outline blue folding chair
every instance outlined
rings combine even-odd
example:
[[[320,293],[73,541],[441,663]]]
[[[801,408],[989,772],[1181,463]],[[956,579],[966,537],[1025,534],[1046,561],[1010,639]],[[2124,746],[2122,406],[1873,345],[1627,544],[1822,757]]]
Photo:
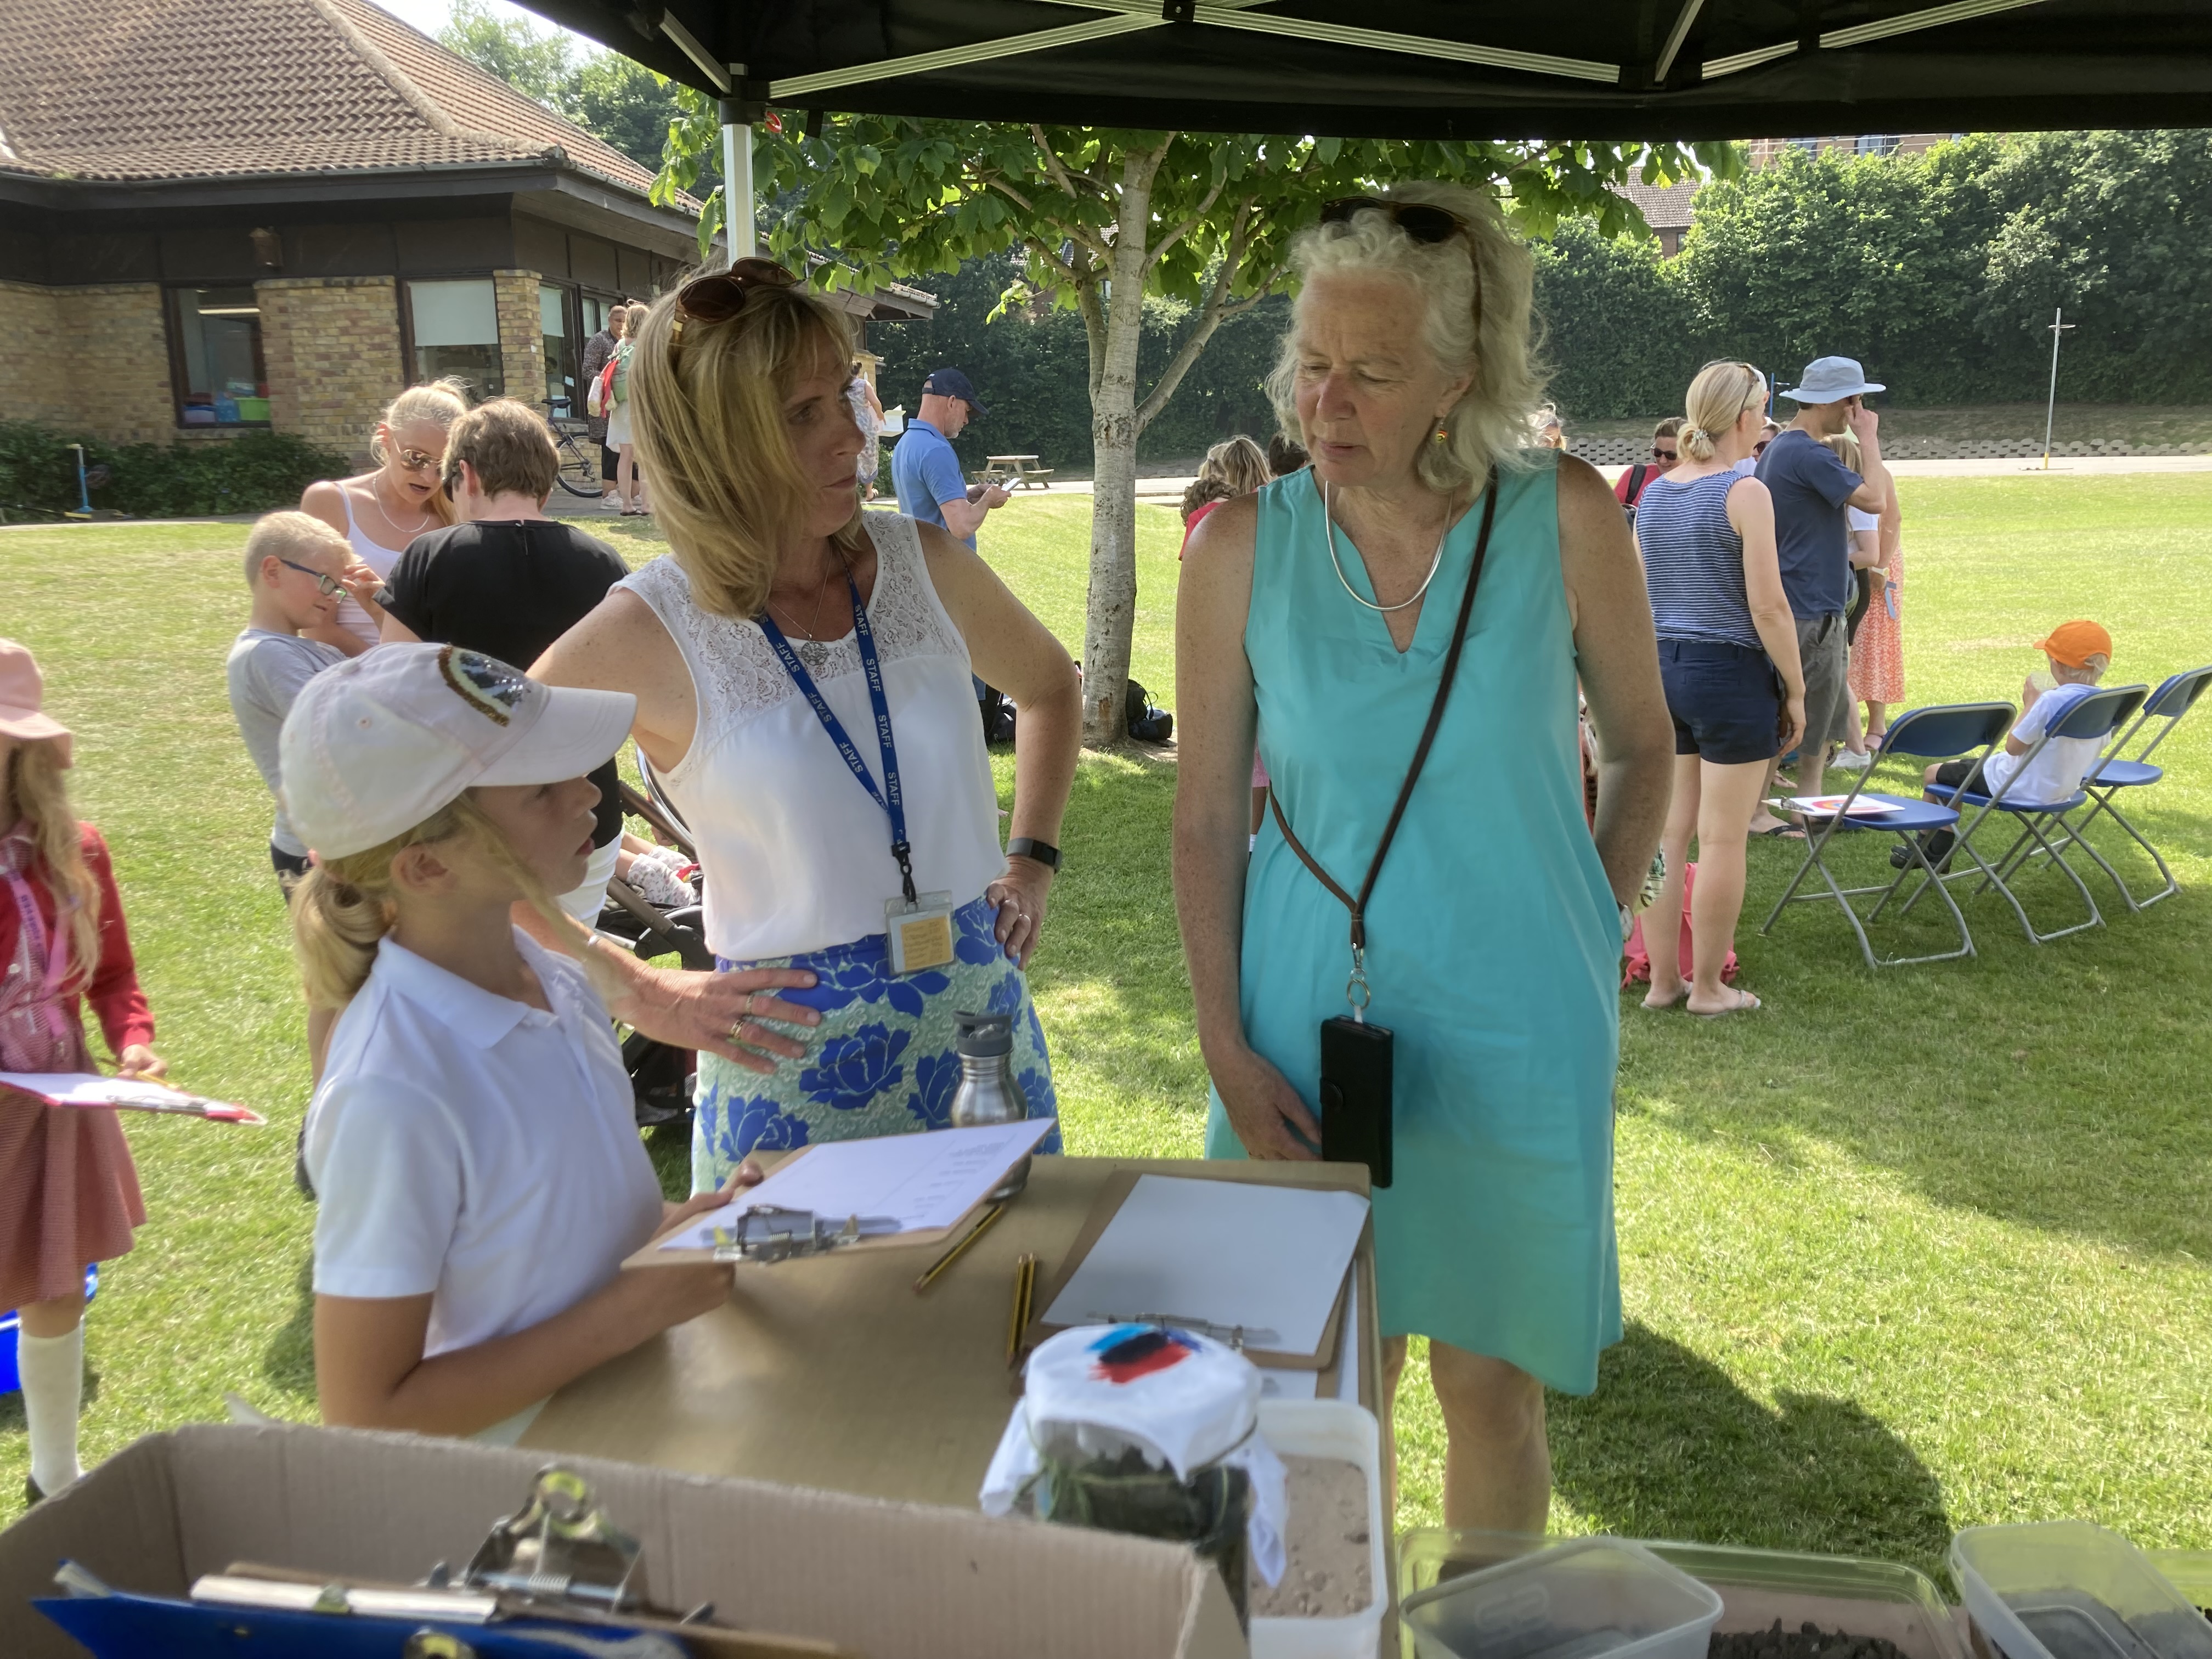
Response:
[[[2094,690],[2046,728],[1995,793],[1938,784],[1928,785],[1928,793],[1974,813],[1970,821],[1963,821],[1947,860],[1949,868],[1937,872],[1936,885],[1981,875],[1975,896],[1994,887],[2009,903],[2031,943],[2040,944],[2105,924],[2089,888],[2065,858],[2065,848],[2077,845],[2117,883],[2119,878],[2095,851],[2066,828],[2067,816],[2087,802],[2087,791],[2078,788],[2062,799],[2032,800],[2009,793],[2051,742],[2062,738],[2094,739],[2101,748],[2143,703],[2149,688],[2139,684]],[[2036,928],[2009,880],[2038,855],[2045,856],[2070,880],[2088,912],[2085,921],[2045,933]],[[1992,863],[1972,844],[1975,835],[1995,812],[2010,818],[2019,826],[2014,842]],[[1903,907],[1907,913],[1920,896],[1917,892]],[[1969,781],[1984,781],[1978,771]],[[1970,867],[1959,868],[1961,857]]]
[[[2158,782],[2165,774],[2162,767],[2150,763],[2149,757],[2212,684],[2212,665],[2169,677],[2147,699],[2135,721],[2115,740],[2108,755],[2085,777],[2083,787],[2094,803],[2081,818],[2068,826],[2073,837],[2081,837],[2100,814],[2106,814],[2153,860],[2164,884],[2148,896],[2138,901],[2118,874],[2101,859],[2098,860],[2133,914],[2179,890],[2178,882],[2157,849],[2122,813],[2114,797],[2120,789],[2146,787]],[[2148,731],[2148,740],[2130,757],[2123,757],[2127,749]]]
[[[1960,819],[1956,809],[1918,798],[1868,792],[1870,769],[1859,774],[1838,811],[1825,817],[1807,814],[1808,828],[1814,824],[1802,865],[1759,931],[1767,934],[1790,903],[1835,902],[1851,926],[1869,969],[1972,957],[1976,951],[1963,915],[1923,854],[1923,835],[1955,828]],[[1994,752],[2009,727],[2016,709],[2008,702],[1928,707],[1911,711],[1893,721],[1883,740],[1881,757],[1942,761],[1973,757],[1978,764]],[[1921,883],[1899,914],[1932,884],[1952,915],[1959,937],[1959,948],[1927,955],[1877,957],[1866,933],[1917,869]],[[1838,833],[1881,831],[1897,836],[1909,852],[1908,862],[1887,885],[1845,888],[1838,883],[1825,862],[1826,849]],[[1871,894],[1881,896],[1863,919],[1852,899]],[[1826,884],[1827,892],[1798,890],[1815,871]]]

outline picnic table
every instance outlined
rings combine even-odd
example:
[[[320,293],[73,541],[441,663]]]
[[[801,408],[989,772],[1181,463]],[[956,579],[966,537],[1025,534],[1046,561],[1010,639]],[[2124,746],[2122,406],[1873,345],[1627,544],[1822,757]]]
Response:
[[[1000,483],[1009,489],[1048,489],[1048,480],[1054,470],[1038,466],[1039,455],[1032,454],[988,455],[986,466],[973,476],[971,482],[981,483]]]

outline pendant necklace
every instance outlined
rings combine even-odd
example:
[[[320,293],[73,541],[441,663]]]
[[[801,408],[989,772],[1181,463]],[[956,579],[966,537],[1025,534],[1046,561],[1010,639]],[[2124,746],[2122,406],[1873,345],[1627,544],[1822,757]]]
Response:
[[[1453,520],[1448,507],[1443,527],[1430,568],[1419,586],[1406,600],[1386,605],[1366,599],[1352,588],[1345,574],[1334,538],[1333,515],[1328,485],[1323,484],[1325,536],[1333,566],[1344,591],[1358,604],[1374,611],[1388,613],[1405,609],[1420,599],[1439,569]]]
[[[811,622],[802,631],[806,636],[796,643],[795,650],[801,661],[811,672],[818,672],[829,659],[830,645],[812,636],[817,633],[821,608],[825,599],[829,578],[825,577],[817,588],[817,602]],[[796,617],[787,611],[784,617],[796,628]],[[770,610],[782,610],[772,599],[768,601]]]

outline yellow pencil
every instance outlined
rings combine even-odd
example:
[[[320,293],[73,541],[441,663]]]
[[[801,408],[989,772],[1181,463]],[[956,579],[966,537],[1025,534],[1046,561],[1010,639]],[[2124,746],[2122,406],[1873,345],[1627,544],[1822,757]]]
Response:
[[[1022,1337],[1031,1317],[1037,1260],[1034,1255],[1024,1254],[1017,1263],[1007,1346],[1007,1364],[1012,1369],[1018,1358]]]
[[[1006,1204],[1000,1203],[991,1207],[967,1234],[945,1252],[922,1274],[915,1281],[913,1289],[917,1295],[924,1293],[939,1276],[988,1229],[1005,1211]]]

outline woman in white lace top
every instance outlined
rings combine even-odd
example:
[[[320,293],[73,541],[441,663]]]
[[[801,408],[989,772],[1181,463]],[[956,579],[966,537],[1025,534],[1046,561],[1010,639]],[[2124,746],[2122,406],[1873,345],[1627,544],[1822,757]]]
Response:
[[[707,939],[723,969],[788,968],[814,975],[814,987],[781,994],[820,1012],[818,1027],[747,1022],[731,1030],[744,1061],[702,1054],[694,1146],[694,1188],[714,1187],[750,1151],[945,1127],[960,1066],[952,1045],[955,1010],[1013,1016],[1013,1069],[1036,1116],[1055,1110],[1046,1046],[1021,972],[1038,940],[1079,743],[1079,681],[1067,653],[974,554],[935,526],[860,508],[855,465],[864,441],[845,395],[852,351],[844,319],[768,260],[748,259],[658,302],[642,325],[631,367],[637,437],[674,556],[645,567],[548,652],[533,672],[551,683],[628,690],[639,699],[634,735],[692,830],[704,870]],[[997,793],[972,692],[971,672],[1006,690],[1019,711],[1010,842],[1000,850]],[[797,1059],[758,1039],[770,1034],[805,1042]]]

